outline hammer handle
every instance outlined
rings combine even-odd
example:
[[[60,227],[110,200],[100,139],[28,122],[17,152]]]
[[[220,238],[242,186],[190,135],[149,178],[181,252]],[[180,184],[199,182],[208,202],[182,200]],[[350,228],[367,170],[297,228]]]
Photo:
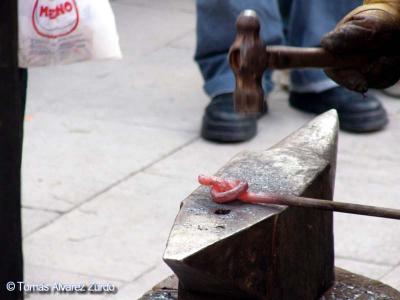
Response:
[[[369,60],[369,57],[365,55],[337,55],[329,52],[321,48],[306,48],[283,46],[267,46],[266,49],[267,55],[266,64],[266,68],[275,69],[284,69],[307,68],[320,68],[324,69],[335,68],[344,68],[359,67],[367,64]]]

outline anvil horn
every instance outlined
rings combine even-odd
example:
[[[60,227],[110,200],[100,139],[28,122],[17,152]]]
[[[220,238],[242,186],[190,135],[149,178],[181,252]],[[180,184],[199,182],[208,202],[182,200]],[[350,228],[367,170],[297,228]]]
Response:
[[[212,202],[208,188],[200,187],[185,200],[172,228],[163,259],[179,278],[179,299],[198,299],[190,296],[191,293],[214,295],[216,299],[316,299],[329,288],[334,279],[333,213],[282,206],[258,206],[239,203],[223,205]],[[248,151],[240,153],[215,175],[225,178],[233,178],[247,181],[253,192],[269,192],[332,200],[334,187],[336,163],[338,130],[338,119],[336,111],[332,110],[318,117],[270,149],[262,151]]]

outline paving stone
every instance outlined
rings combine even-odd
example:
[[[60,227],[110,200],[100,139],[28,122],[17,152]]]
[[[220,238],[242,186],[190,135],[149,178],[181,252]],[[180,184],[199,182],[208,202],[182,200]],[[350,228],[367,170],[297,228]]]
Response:
[[[115,61],[87,62],[64,66],[40,68],[33,68],[29,70],[28,109],[28,113],[34,112],[44,106],[63,99],[61,98],[68,95],[71,89],[79,89],[82,93],[86,89],[91,89],[98,90],[101,79],[111,72],[117,72],[123,70],[127,64],[140,60],[143,55],[158,49],[175,38],[179,38],[190,29],[187,25],[190,21],[193,25],[190,27],[194,29],[194,20],[187,14],[174,11],[169,13],[157,11],[144,7],[121,5],[113,3],[114,8],[119,30],[122,50],[124,54],[124,59],[120,61]],[[169,17],[170,21],[162,24],[163,17]],[[136,18],[131,18],[133,14]],[[129,31],[124,29],[129,27]]]
[[[339,147],[335,199],[341,201],[380,206],[400,209],[400,191],[397,187],[400,179],[400,163],[398,156],[400,149],[398,141],[400,137],[400,130],[399,118],[394,112],[396,108],[400,108],[400,102],[391,101],[390,114],[391,123],[385,131],[377,133],[364,135],[354,135],[342,133],[339,140]],[[340,256],[387,265],[394,265],[400,262],[398,254],[400,250],[400,237],[398,233],[400,229],[400,224],[395,221],[364,217],[337,214],[335,223],[336,253]],[[385,103],[390,100],[384,99]]]
[[[113,4],[120,36],[121,46],[124,58],[116,61],[111,60],[79,63],[72,65],[30,69],[29,74],[28,107],[27,112],[31,114],[55,102],[70,98],[70,90],[79,90],[82,95],[87,91],[98,91],[106,79],[111,74],[119,74],[128,67],[134,69],[146,55],[161,48],[170,42],[181,37],[189,32],[194,32],[195,23],[194,17],[190,14],[172,10],[156,10],[152,8],[114,3]],[[178,58],[186,58],[191,61],[193,49],[189,55],[177,55]],[[123,86],[128,86],[129,78],[124,78],[119,82]],[[145,72],[149,76],[157,74],[157,70],[152,72]],[[138,78],[143,76],[141,72],[137,72]],[[92,94],[93,99],[98,97]],[[150,98],[147,94],[144,99]],[[129,1],[135,3],[140,1]],[[164,22],[165,18],[169,22]],[[197,71],[192,73],[196,75]],[[77,99],[73,99],[77,103]]]
[[[344,176],[338,177],[336,192],[335,197],[338,201],[351,202],[362,204],[379,206],[400,209],[400,201],[399,203],[400,192],[397,186],[396,179],[400,180],[399,172],[400,166],[386,166],[382,163],[374,172],[370,170],[375,163],[371,162],[371,168],[366,168],[361,166],[355,162],[350,165],[354,167],[351,168],[342,169],[338,172]],[[339,163],[340,166],[344,165]]]
[[[80,274],[93,274],[97,276],[127,281],[132,281],[138,276],[160,263],[169,232],[179,208],[180,203],[198,184],[194,181],[184,181],[153,175],[139,174],[70,213],[60,218],[55,222],[25,239],[25,259],[27,263],[54,268]]]
[[[372,279],[379,280],[383,275],[387,274],[392,267],[391,266],[375,264],[367,263],[365,262],[335,257],[335,266],[341,268],[345,269],[353,273],[361,275],[366,276]]]
[[[400,263],[400,237],[399,235],[400,225],[398,221],[394,220],[381,219],[361,216],[341,214],[337,213],[335,216],[335,252],[338,256],[351,259],[359,260],[372,263],[393,266]]]
[[[33,233],[34,232],[38,229],[60,216],[60,214],[56,212],[46,211],[34,209],[22,208],[22,213],[23,237]]]
[[[105,296],[103,300],[112,300],[116,299],[121,300],[130,300],[139,298],[149,290],[157,283],[160,281],[160,278],[164,278],[170,276],[173,272],[163,263],[161,263],[152,270],[150,272],[146,273],[135,280],[133,282],[123,286],[121,288],[116,296],[110,295]]]
[[[201,89],[201,81],[200,74],[192,60],[190,51],[186,49],[164,48],[151,54],[136,64],[121,67],[114,64],[115,70],[104,70],[104,77],[93,79],[97,82],[97,86],[90,86],[86,89],[76,88],[67,95],[53,102],[51,106],[45,107],[42,111],[64,115],[80,116],[85,118],[107,120],[132,125],[148,126],[176,130],[191,131],[198,134],[203,110],[208,101]]]
[[[213,174],[227,162],[233,155],[247,147],[243,145],[227,146],[207,142],[203,140],[199,140],[182,149],[176,153],[154,165],[145,172],[147,173],[154,174],[158,174],[171,177],[190,180],[196,180],[197,176],[201,174]]]
[[[358,163],[362,162],[365,163],[365,168],[373,171],[377,169],[376,166],[377,162],[389,163],[395,166],[399,166],[398,154],[400,150],[400,145],[398,141],[400,137],[400,114],[397,115],[395,105],[399,111],[400,109],[400,99],[397,103],[392,101],[392,106],[389,112],[390,122],[388,126],[385,130],[379,132],[367,134],[361,134],[357,135],[346,133],[341,134],[339,148],[339,155],[352,158]],[[370,167],[370,163],[375,164]],[[386,104],[388,101],[384,101]]]
[[[149,7],[153,9],[162,10],[171,10],[182,11],[190,13],[194,13],[195,11],[195,2],[192,0],[134,0],[136,1],[128,0],[115,0],[115,3],[136,6],[142,6]]]
[[[254,139],[246,143],[232,144],[220,144],[206,141],[201,139],[183,148],[179,151],[149,168],[146,172],[150,173],[159,174],[188,179],[195,178],[200,174],[213,174],[237,153],[244,150],[262,149],[266,149],[282,139],[284,137],[308,122],[312,117],[311,115],[303,114],[287,108],[287,95],[277,91],[271,98],[270,104],[271,112],[259,121],[259,133]]]
[[[395,188],[400,179],[400,174],[398,171],[400,167],[400,161],[394,161],[387,159],[388,155],[384,155],[380,158],[372,158],[365,156],[360,156],[343,151],[338,159],[338,171],[339,173],[338,178],[341,187],[338,189],[337,193],[345,193],[344,188],[345,189],[352,185],[365,184],[366,190],[372,189],[370,190],[376,189],[385,194],[390,193],[393,198],[398,195],[398,190]],[[371,199],[372,202],[377,202],[374,204],[379,204],[380,201],[385,201],[385,195],[383,195],[377,199]],[[344,184],[350,180],[351,184],[346,185]],[[400,201],[396,202],[400,205]]]
[[[341,256],[358,260],[368,261],[380,264],[384,264],[394,265],[400,262],[400,237],[398,233],[400,229],[400,225],[398,221],[359,216],[341,214],[337,213],[335,217],[335,237],[336,253]],[[339,201],[344,201],[395,208],[400,208],[398,200],[400,195],[394,186],[390,187],[380,184],[372,184],[364,181],[354,181],[349,179],[338,177],[335,199]],[[362,169],[359,173],[362,174]]]
[[[27,284],[44,284],[53,286],[56,284],[84,284],[88,285],[93,284],[100,284],[111,285],[118,288],[124,283],[113,280],[103,278],[99,278],[95,276],[86,276],[62,271],[51,268],[47,268],[42,266],[39,267],[31,264],[25,264],[25,277],[24,282]],[[83,294],[85,295],[69,294],[65,295],[61,294],[50,293],[48,294],[26,294],[25,298],[31,300],[49,300],[53,299],[68,300],[77,300],[90,299],[96,300],[104,298],[104,294]],[[117,299],[116,294],[114,299]]]
[[[91,120],[87,118],[78,118],[71,115],[65,116],[41,112],[26,126],[26,136],[24,148],[25,154],[23,167],[24,193],[23,204],[32,207],[62,211],[66,211],[118,181],[133,172],[137,171],[181,146],[193,138],[193,134],[168,130],[147,128],[136,126],[127,126],[114,122],[106,122],[102,120]]]
[[[117,27],[119,32],[122,50],[129,57],[137,58],[163,46],[183,34],[193,30],[195,27],[195,19],[192,13],[174,10],[166,9],[157,3],[150,7],[133,5],[127,5],[116,0],[113,4],[113,9],[116,16]],[[135,0],[133,3],[137,4],[144,3],[150,3],[150,1],[142,1]],[[154,9],[155,6],[161,9]],[[189,5],[189,1],[185,0]],[[157,1],[161,3],[165,1]]]
[[[400,265],[388,274],[383,277],[382,280],[384,282],[399,290],[400,292]]]
[[[374,91],[373,93],[382,101],[388,113],[391,117],[399,117],[400,115],[400,97],[392,97],[385,94],[379,91]]]
[[[178,39],[173,40],[169,43],[168,44],[169,47],[178,48],[188,49],[192,51],[193,52],[194,47],[195,49],[196,41],[196,34],[194,30],[192,31],[187,33],[182,36],[177,38]]]
[[[95,90],[98,90],[97,81],[91,76],[80,76],[83,74],[87,74],[91,71],[88,68],[88,63],[82,63],[74,65],[41,68],[30,68],[28,76],[27,109],[26,108],[27,119],[34,117],[35,113],[41,110],[42,108],[50,105],[57,101],[59,101],[68,96],[72,90],[77,89],[84,91],[91,88]],[[74,71],[77,69],[81,69],[84,71],[79,74]],[[113,64],[112,61],[102,62],[104,68],[104,64]]]

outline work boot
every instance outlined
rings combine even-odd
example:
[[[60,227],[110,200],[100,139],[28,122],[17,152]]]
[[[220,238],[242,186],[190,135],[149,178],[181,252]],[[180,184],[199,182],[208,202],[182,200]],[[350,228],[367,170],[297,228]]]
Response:
[[[217,142],[226,143],[243,142],[249,140],[255,136],[257,131],[257,116],[248,116],[239,114],[234,111],[233,93],[229,93],[228,94],[224,94],[214,97],[206,108],[202,123],[201,136],[206,139]]]
[[[340,122],[340,128],[346,131],[358,133],[377,131],[383,129],[388,122],[387,114],[382,105],[376,97],[370,94],[365,95],[348,90],[342,87],[336,87],[320,93],[300,93],[290,92],[289,102],[291,106],[305,112],[320,114],[330,109],[336,109],[338,113]]]

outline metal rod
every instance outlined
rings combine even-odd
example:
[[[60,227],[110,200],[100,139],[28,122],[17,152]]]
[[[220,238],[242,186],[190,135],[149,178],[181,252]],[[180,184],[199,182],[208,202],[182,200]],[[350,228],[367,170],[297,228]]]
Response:
[[[249,187],[247,182],[239,180],[230,181],[213,176],[207,176],[201,175],[197,178],[200,184],[211,187],[211,195],[213,200],[218,203],[223,204],[238,200],[246,203],[257,204],[264,204],[283,205],[317,209],[322,210],[339,212],[353,214],[371,216],[383,218],[387,218],[400,220],[400,209],[394,209],[371,206],[350,203],[331,201],[327,200],[276,194],[258,193],[248,192]]]
[[[302,197],[288,196],[277,196],[277,204],[300,207],[304,207],[313,208],[321,210],[333,211],[337,212],[369,216],[394,219],[400,220],[400,210],[373,206],[362,205],[358,204],[341,202],[331,201],[316,199]]]

